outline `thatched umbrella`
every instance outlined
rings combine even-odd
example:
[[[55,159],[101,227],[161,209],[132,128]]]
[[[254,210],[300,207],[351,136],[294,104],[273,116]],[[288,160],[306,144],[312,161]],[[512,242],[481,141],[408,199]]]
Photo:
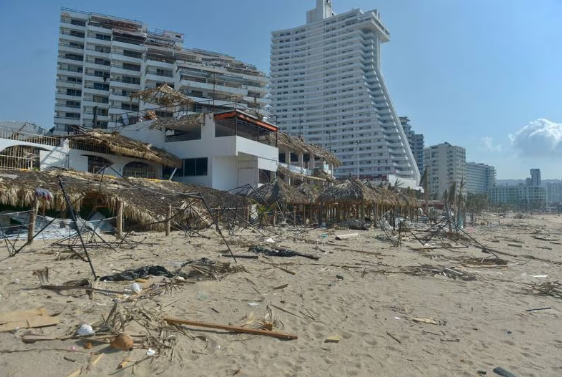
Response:
[[[185,95],[177,91],[176,91],[166,84],[153,88],[151,88],[131,94],[130,98],[133,99],[138,98],[144,102],[158,105],[166,107],[175,106],[188,105],[194,103],[194,101]]]
[[[282,132],[278,132],[277,134],[269,134],[264,137],[269,144],[273,145],[277,144],[280,149],[285,149],[288,151],[296,153],[310,154],[319,157],[335,167],[341,166],[342,164],[340,160],[332,153],[325,149],[319,146],[307,143],[302,137],[294,137]]]
[[[359,218],[360,212],[362,217],[364,214],[364,206],[373,203],[376,199],[376,197],[372,190],[359,181],[358,179],[351,177],[343,182],[327,188],[321,193],[318,199],[318,202],[328,205],[329,211],[335,207],[336,211],[336,218],[339,220],[342,214],[341,212],[343,209],[343,217],[347,217],[351,214],[351,210],[355,209],[355,216]]]
[[[252,191],[248,196],[260,204],[266,204],[269,208],[274,207],[273,220],[273,225],[275,225],[277,221],[277,214],[278,206],[282,212],[287,210],[289,206],[293,206],[293,212],[295,212],[297,205],[307,203],[309,199],[295,187],[289,185],[279,178],[277,178],[273,181],[263,185],[256,190]]]
[[[52,193],[52,200],[41,201],[43,209],[64,210],[66,205],[62,191],[58,183],[58,177],[60,176],[73,207],[78,210],[89,205],[103,205],[115,213],[121,207],[123,217],[153,229],[162,229],[166,227],[162,221],[166,218],[170,206],[177,215],[176,221],[195,217],[208,225],[212,222],[201,200],[192,197],[200,193],[210,207],[219,207],[232,202],[232,207],[245,208],[247,202],[244,198],[216,190],[193,185],[185,185],[178,182],[154,180],[138,178],[119,178],[66,170],[31,171],[9,170],[0,170],[0,204],[18,207],[32,207],[36,200],[35,189],[40,188],[48,190]]]

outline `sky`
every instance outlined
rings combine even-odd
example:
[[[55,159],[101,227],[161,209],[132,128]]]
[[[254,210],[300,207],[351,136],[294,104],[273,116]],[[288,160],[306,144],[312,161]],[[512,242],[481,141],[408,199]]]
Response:
[[[499,179],[521,179],[527,177],[531,168],[541,168],[543,178],[562,178],[562,0],[333,0],[335,13],[342,13],[355,8],[380,11],[383,22],[391,34],[391,41],[382,47],[382,72],[399,116],[409,116],[414,130],[425,135],[426,146],[446,142],[466,148],[467,160],[496,166]],[[191,1],[99,0],[88,2],[77,0],[0,0],[0,120],[30,121],[49,129],[53,124],[59,20],[61,7],[101,13],[143,21],[152,29],[172,30],[185,34],[185,46],[226,53],[269,73],[270,31],[295,27],[305,23],[306,11],[315,7],[315,0],[219,0]]]

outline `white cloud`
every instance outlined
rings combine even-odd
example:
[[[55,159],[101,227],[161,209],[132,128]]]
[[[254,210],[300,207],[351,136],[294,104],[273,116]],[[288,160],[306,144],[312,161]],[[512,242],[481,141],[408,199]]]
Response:
[[[539,119],[530,123],[514,134],[509,135],[513,146],[523,157],[530,156],[538,157],[541,156],[555,156],[562,155],[562,124],[553,122],[545,119]]]
[[[501,152],[502,150],[502,145],[500,144],[494,145],[493,143],[493,139],[490,137],[485,137],[481,140],[485,150],[492,152]]]

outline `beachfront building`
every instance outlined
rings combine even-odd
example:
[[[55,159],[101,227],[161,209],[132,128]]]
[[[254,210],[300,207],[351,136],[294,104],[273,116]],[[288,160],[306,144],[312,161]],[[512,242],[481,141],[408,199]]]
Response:
[[[446,142],[441,144],[435,145],[424,149],[424,162],[428,176],[428,187],[430,196],[440,199],[445,191],[450,187],[453,182],[457,182],[457,188],[460,187],[461,181],[466,178],[466,153],[465,148],[455,146]]]
[[[149,145],[123,136],[117,133],[111,133],[94,130],[61,136],[46,136],[41,130],[38,134],[21,131],[22,127],[15,129],[8,127],[0,127],[0,169],[39,171],[55,168],[70,169],[77,171],[95,173],[104,173],[117,176],[149,178],[161,178],[165,168],[180,166],[182,162],[176,157],[163,151],[155,149]]]
[[[418,184],[420,175],[406,136],[400,124],[400,120],[393,105],[381,71],[381,44],[390,40],[390,34],[382,23],[378,11],[364,12],[358,9],[337,15],[333,12],[331,0],[317,0],[315,8],[307,13],[307,23],[294,28],[272,32],[271,67],[271,115],[281,130],[295,136],[302,136],[308,143],[321,145],[336,155],[343,165],[334,171],[337,177],[355,176],[364,179],[383,179],[392,174],[398,176],[403,182],[414,186]]]
[[[550,181],[552,182],[547,182],[545,186],[546,190],[546,192],[547,202],[552,203],[558,203],[562,202],[562,182],[560,181]]]
[[[482,163],[469,162],[466,165],[466,192],[474,194],[487,194],[492,187],[496,185],[496,168]]]
[[[412,129],[409,118],[404,116],[405,117],[400,117],[400,122],[403,130],[407,138],[410,148],[415,159],[418,170],[422,175],[425,169],[424,162],[424,135],[422,134],[415,133]]]
[[[488,193],[489,203],[496,205],[508,205],[518,209],[531,210],[544,209],[547,203],[546,190],[544,187],[528,185],[522,185],[514,186],[503,185],[491,187]]]
[[[260,112],[267,103],[266,99],[268,78],[253,66],[226,55],[208,51],[183,48],[184,34],[176,32],[160,30],[150,31],[143,22],[94,13],[88,13],[62,8],[60,22],[57,68],[55,116],[55,134],[68,133],[80,127],[105,129],[128,125],[130,114],[152,108],[157,116],[166,110],[155,108],[139,99],[132,100],[131,95],[142,90],[166,84],[170,87],[185,94],[202,105],[214,105],[233,104],[248,111]]]

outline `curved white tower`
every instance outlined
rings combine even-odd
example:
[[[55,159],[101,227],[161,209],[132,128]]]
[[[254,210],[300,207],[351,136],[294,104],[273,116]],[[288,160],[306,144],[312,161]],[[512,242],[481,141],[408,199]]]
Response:
[[[381,22],[377,11],[364,12],[358,9],[338,15],[332,11],[332,0],[317,0],[317,7],[307,13],[307,24],[299,27],[272,32],[271,71],[271,111],[279,127],[290,134],[304,136],[308,142],[322,145],[338,156],[344,165],[336,170],[337,177],[358,176],[366,179],[377,178],[393,174],[403,178],[419,181],[419,171],[387,89],[380,68],[380,44],[389,41],[390,34]]]

